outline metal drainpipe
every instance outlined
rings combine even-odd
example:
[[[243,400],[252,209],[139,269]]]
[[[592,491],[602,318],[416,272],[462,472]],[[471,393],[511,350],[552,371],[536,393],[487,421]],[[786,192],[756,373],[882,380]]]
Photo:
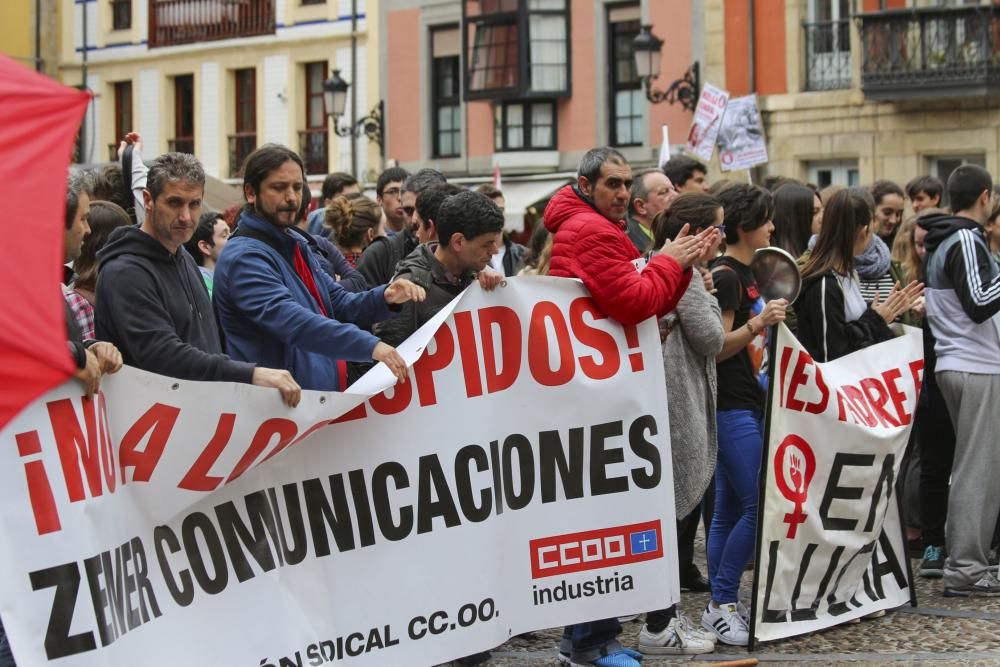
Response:
[[[88,87],[88,35],[87,3],[81,4],[82,14],[83,37],[82,74],[82,89],[87,91]],[[91,151],[88,150],[86,129],[87,119],[85,115],[81,123],[80,130],[80,159],[81,163],[90,162],[89,158]],[[88,101],[87,110],[89,113],[92,100]]]
[[[41,0],[35,0],[35,53],[36,71],[43,73],[44,71],[41,50]]]
[[[748,60],[748,73],[749,93],[756,93],[755,66],[755,0],[748,0]]]
[[[361,83],[358,79],[357,72],[357,0],[352,0],[351,11],[351,82],[354,87],[351,96],[351,119],[350,124],[351,132],[350,136],[351,152],[351,172],[355,177],[359,177],[358,171],[358,142],[355,130],[355,124],[357,120],[357,98]],[[363,181],[363,176],[360,177]]]

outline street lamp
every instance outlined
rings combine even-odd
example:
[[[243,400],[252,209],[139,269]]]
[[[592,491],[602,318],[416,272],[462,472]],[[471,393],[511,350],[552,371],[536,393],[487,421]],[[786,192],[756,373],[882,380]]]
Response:
[[[691,111],[695,109],[700,92],[700,67],[697,60],[688,68],[683,77],[672,82],[665,91],[653,90],[652,81],[658,78],[660,72],[661,50],[664,42],[652,33],[652,26],[647,24],[642,26],[640,31],[633,43],[637,74],[641,81],[648,101],[655,104],[665,101],[670,104],[680,103],[685,110]]]
[[[383,128],[382,123],[384,108],[381,100],[374,106],[367,116],[362,118],[352,125],[340,126],[340,121],[345,112],[347,100],[347,94],[350,84],[340,76],[340,70],[333,70],[331,77],[323,82],[323,94],[327,114],[333,118],[334,132],[337,136],[344,137],[365,135],[372,141],[378,144],[384,156],[384,149],[382,137]]]

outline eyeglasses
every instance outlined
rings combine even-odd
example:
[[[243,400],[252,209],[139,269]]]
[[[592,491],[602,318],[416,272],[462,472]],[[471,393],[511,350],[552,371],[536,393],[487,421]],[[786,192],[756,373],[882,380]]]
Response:
[[[411,206],[405,206],[403,207],[402,207],[406,216],[412,216],[415,211],[415,207]]]
[[[397,187],[393,187],[395,188],[390,188],[383,190],[383,196],[399,196],[401,193],[401,188]]]

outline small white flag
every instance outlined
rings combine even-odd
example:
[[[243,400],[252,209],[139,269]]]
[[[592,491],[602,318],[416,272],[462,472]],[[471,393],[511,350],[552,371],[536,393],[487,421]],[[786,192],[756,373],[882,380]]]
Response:
[[[660,149],[658,165],[661,168],[671,158],[668,128],[667,124],[662,124],[662,141]]]
[[[494,167],[493,176],[493,186],[498,190],[502,190],[502,184],[500,167],[497,163]]]

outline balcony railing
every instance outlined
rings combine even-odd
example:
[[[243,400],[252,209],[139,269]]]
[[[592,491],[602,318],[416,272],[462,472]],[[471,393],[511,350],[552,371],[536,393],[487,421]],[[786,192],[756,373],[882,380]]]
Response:
[[[158,47],[275,33],[275,0],[149,0],[149,47]]]
[[[299,141],[300,155],[303,159],[307,173],[311,175],[324,174],[328,172],[328,163],[329,136],[327,128],[314,128],[299,131]]]
[[[237,178],[247,157],[257,148],[257,137],[256,133],[236,133],[238,134],[228,136],[229,152],[230,178]]]
[[[863,56],[862,87],[866,96],[873,99],[929,98],[944,95],[980,96],[1000,88],[1000,7],[993,4],[951,8],[919,8],[860,15]]]
[[[194,154],[194,137],[179,137],[168,140],[168,148],[169,152],[177,152],[181,153]]]
[[[850,24],[848,20],[803,23],[805,35],[806,55],[806,89],[812,91],[851,88]]]

